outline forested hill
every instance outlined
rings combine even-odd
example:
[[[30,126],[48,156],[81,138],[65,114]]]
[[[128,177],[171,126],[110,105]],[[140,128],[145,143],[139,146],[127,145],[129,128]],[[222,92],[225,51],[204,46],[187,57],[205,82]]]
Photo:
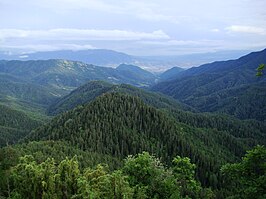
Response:
[[[167,150],[165,143],[169,141],[177,144],[178,133],[174,119],[169,117],[163,113],[158,111],[154,108],[145,105],[139,98],[118,93],[106,93],[90,103],[84,106],[80,106],[73,110],[62,114],[57,117],[50,123],[33,131],[29,137],[30,140],[44,140],[49,139],[56,140],[61,139],[66,140],[74,145],[78,145],[83,149],[88,149],[105,154],[111,154],[120,157],[124,157],[128,154],[134,154],[144,150],[148,150],[153,152]],[[174,153],[176,153],[177,147],[171,151],[169,147],[169,156]],[[163,154],[164,160],[168,160],[167,154]],[[182,138],[180,136],[180,142],[182,142]]]
[[[126,84],[115,85],[102,81],[91,81],[76,89],[69,94],[57,100],[49,106],[48,111],[49,114],[54,115],[66,111],[70,110],[79,105],[83,105],[93,100],[97,97],[105,93],[116,92],[128,94],[139,97],[146,103],[157,108],[177,109],[188,110],[194,110],[186,105],[178,102],[178,101],[167,96],[161,94],[148,91]]]
[[[233,117],[229,117],[225,115],[217,114],[208,114],[196,112],[190,112],[191,108],[179,103],[171,98],[158,93],[151,92],[132,86],[124,84],[118,85],[114,85],[101,81],[92,81],[71,92],[70,94],[60,99],[50,106],[47,113],[54,114],[58,114],[72,109],[77,106],[84,105],[96,99],[97,97],[107,93],[116,93],[125,94],[138,97],[146,104],[156,108],[163,110],[167,114],[172,116],[179,122],[187,124],[194,127],[201,128],[217,129],[220,131],[224,131],[230,134],[240,138],[247,138],[260,141],[260,143],[266,142],[264,133],[262,132],[266,131],[266,126],[259,122],[250,120],[248,121],[242,121],[237,119]]]
[[[117,69],[97,66],[80,62],[71,61],[63,60],[53,60],[19,61],[15,60],[9,61],[2,60],[0,63],[0,73],[10,75],[32,83],[48,87],[49,89],[53,89],[57,91],[57,94],[68,94],[72,90],[91,80],[103,80],[108,81],[114,83],[129,83],[141,87],[148,86],[154,83],[156,78],[153,74],[143,70],[136,66],[134,66],[134,73],[133,74],[132,68],[133,66],[123,67],[122,66]]]
[[[169,81],[175,79],[178,74],[183,71],[184,71],[184,69],[179,67],[175,67],[171,68],[167,70],[161,74],[159,75],[160,79],[160,81]]]
[[[71,111],[62,114],[56,117],[52,122],[41,127],[33,131],[27,140],[61,140],[69,142],[73,146],[78,146],[80,149],[92,151],[100,154],[111,155],[120,159],[130,154],[135,154],[142,151],[148,151],[162,158],[166,163],[170,164],[173,157],[178,154],[184,156],[189,156],[198,166],[197,173],[199,178],[204,185],[218,186],[219,168],[225,162],[237,160],[248,148],[257,143],[253,138],[250,142],[246,134],[242,137],[233,135],[226,131],[221,131],[213,129],[203,129],[189,126],[183,123],[179,123],[167,113],[160,111],[143,103],[140,98],[118,93],[106,93],[96,99],[88,104],[76,108]]]
[[[151,82],[154,83],[156,78],[157,78],[156,75],[143,69],[139,67],[134,65],[120,64],[117,68],[116,66],[116,71],[117,71],[122,75],[128,79],[130,79],[133,81],[139,81],[146,82],[146,83],[148,86]],[[134,82],[130,84],[134,85]]]
[[[203,112],[216,112],[229,114],[237,117],[241,119],[255,119],[263,121],[265,120],[265,111],[261,111],[266,105],[265,96],[266,98],[266,91],[265,78],[260,78],[256,77],[256,69],[260,63],[266,63],[266,49],[259,52],[255,52],[235,60],[216,62],[189,69],[183,72],[179,73],[173,81],[159,83],[152,88],[152,90],[161,92],[165,94],[173,97]]]

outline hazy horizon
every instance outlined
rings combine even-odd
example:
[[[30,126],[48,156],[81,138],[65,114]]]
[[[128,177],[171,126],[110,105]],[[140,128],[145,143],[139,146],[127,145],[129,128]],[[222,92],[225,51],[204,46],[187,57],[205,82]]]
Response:
[[[0,50],[15,53],[63,50],[108,49],[140,56],[177,55],[238,50],[254,51],[263,49],[266,45],[266,1],[260,0],[227,0],[223,1],[213,0],[204,0],[200,2],[195,0],[179,1],[172,1],[168,0],[162,1],[157,0],[151,1],[130,0],[126,1],[110,0],[48,0],[44,2],[39,0],[11,1],[0,0],[0,17],[5,20],[0,20]]]

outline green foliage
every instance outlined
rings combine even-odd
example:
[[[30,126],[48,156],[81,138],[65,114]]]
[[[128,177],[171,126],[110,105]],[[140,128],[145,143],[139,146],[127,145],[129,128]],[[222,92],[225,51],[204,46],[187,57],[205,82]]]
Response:
[[[264,75],[264,72],[265,64],[260,64],[257,69],[257,73],[256,76],[260,77]]]
[[[32,156],[25,156],[20,159],[19,164],[12,168],[11,175],[11,187],[13,187],[11,194],[11,198],[15,198],[18,196],[21,198],[30,198],[34,199],[43,198],[47,199],[52,198],[69,198],[77,192],[77,180],[80,174],[80,171],[78,167],[78,163],[74,158],[70,160],[68,159],[63,160],[58,166],[56,166],[54,160],[49,158],[44,162],[38,164],[34,161]]]
[[[255,197],[259,199],[262,199],[266,197],[266,192],[265,194],[266,186],[266,150],[264,146],[258,146],[253,149],[247,152],[247,153],[240,163],[228,164],[224,165],[221,170],[228,178],[228,182],[231,186],[232,192],[231,198],[244,198],[251,199]]]
[[[122,174],[123,173],[119,170],[114,171],[110,174],[106,168],[101,165],[97,165],[96,169],[86,169],[84,172],[84,176],[88,183],[88,186],[92,188],[91,189],[95,198],[112,199],[127,199],[132,198],[133,193],[133,189],[129,186],[128,179],[128,177]]]
[[[152,198],[170,198],[178,190],[175,184],[175,181],[171,172],[167,171],[163,165],[158,159],[146,152],[141,153],[135,156],[130,156],[126,159],[125,164],[123,168],[124,173],[129,176],[129,182],[131,186],[136,187],[136,191],[137,191],[136,195],[143,195],[143,197]]]
[[[59,198],[69,198],[77,192],[78,188],[77,180],[80,175],[80,172],[78,163],[76,157],[73,158],[69,160],[68,158],[62,161],[61,162],[58,167],[57,172],[57,174],[55,175],[55,179],[56,189],[60,192],[56,194],[59,195]]]
[[[179,156],[177,156],[173,161],[173,173],[176,179],[178,187],[180,187],[180,191],[182,196],[192,196],[192,198],[199,198],[201,189],[200,185],[195,179],[195,173],[196,165],[191,163],[190,164],[190,159],[186,157],[187,158],[182,158]]]
[[[69,146],[69,143],[57,141],[58,142],[52,141],[43,141],[39,142],[34,142],[19,144],[12,146],[5,147],[0,149],[0,172],[1,176],[0,181],[0,190],[8,190],[7,186],[8,184],[8,177],[10,172],[10,168],[18,164],[19,162],[19,157],[24,156],[30,153],[36,163],[41,163],[45,161],[49,158],[54,158],[55,163],[57,165],[67,157],[72,158],[75,156],[79,162],[80,166],[82,169],[86,167],[92,167],[100,163],[107,164],[107,163],[112,170],[122,165],[122,161],[113,157],[107,155],[99,154],[94,152],[84,151],[78,149],[74,147]]]
[[[201,196],[198,194],[198,190],[192,190],[188,193],[181,193],[180,190],[184,190],[185,186],[191,185],[194,181],[200,191],[202,188],[193,176],[195,165],[190,164],[189,159],[177,157],[174,161],[176,163],[173,169],[168,169],[156,158],[150,155],[146,152],[134,156],[130,156],[125,160],[125,164],[121,170],[117,170],[110,172],[107,167],[98,164],[95,169],[90,168],[80,169],[76,156],[71,159],[66,158],[57,164],[54,159],[49,158],[38,164],[31,155],[27,155],[20,158],[19,163],[12,168],[8,177],[9,191],[7,195],[10,198],[17,198],[24,199],[28,198],[37,199],[48,199],[52,198],[57,199],[61,198],[70,199],[82,199],[86,198],[91,199],[155,199],[198,198],[208,198],[206,194]],[[184,183],[179,183],[189,176],[189,180]],[[178,166],[181,170],[187,172],[178,172]],[[211,192],[209,189],[209,196]],[[182,162],[186,162],[184,165]]]

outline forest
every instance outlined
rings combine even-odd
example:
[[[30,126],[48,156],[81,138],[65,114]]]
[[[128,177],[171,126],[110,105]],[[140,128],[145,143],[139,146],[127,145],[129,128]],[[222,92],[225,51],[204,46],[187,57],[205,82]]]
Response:
[[[48,123],[33,130],[17,144],[4,147],[0,150],[1,189],[2,195],[11,198],[222,198],[245,193],[235,191],[247,186],[250,190],[242,197],[249,198],[255,193],[262,198],[265,196],[264,189],[265,175],[265,148],[261,145],[266,141],[263,133],[266,128],[255,122],[244,123],[239,120],[234,121],[218,115],[211,118],[207,115],[164,109],[157,109],[144,103],[139,97],[117,92],[109,92],[101,95],[85,105],[80,105],[70,111],[58,115]],[[251,184],[246,184],[245,178],[239,179],[238,176],[247,169],[248,174],[254,177]],[[235,185],[228,187],[227,179],[234,178]],[[246,150],[256,145],[258,146],[245,155]],[[251,136],[249,131],[250,127],[254,128],[254,132]],[[252,190],[254,185],[258,189]],[[231,187],[240,187],[235,190]],[[235,129],[239,129],[237,135]]]
[[[76,198],[101,199],[181,199],[222,199],[226,198],[261,199],[266,198],[266,171],[265,76],[256,77],[256,73],[252,74],[250,65],[246,64],[247,60],[254,66],[265,59],[265,50],[258,53],[253,53],[237,60],[209,64],[186,70],[170,70],[162,78],[133,65],[121,65],[116,69],[105,68],[79,62],[60,60],[22,61],[0,61],[0,106],[0,199],[8,199],[72,199]],[[97,78],[92,78],[95,72]],[[158,78],[158,83],[153,82]],[[233,78],[235,74],[238,78]]]
[[[3,174],[3,168],[10,167],[11,162],[10,159],[2,160],[1,169],[2,178],[1,183],[2,192],[10,198],[31,198],[35,199],[42,198],[82,198],[95,199],[99,198],[124,199],[136,198],[140,199],[147,198],[215,198],[215,192],[210,188],[204,188],[195,177],[195,171],[196,165],[192,163],[189,158],[177,156],[172,161],[172,166],[168,167],[162,163],[159,159],[147,152],[143,152],[134,156],[130,155],[123,160],[123,166],[111,171],[108,164],[98,164],[92,167],[81,166],[76,154],[71,159],[67,158],[59,161],[49,157],[42,161],[38,161],[33,155],[25,155],[19,158],[17,164]],[[265,167],[266,149],[262,146],[257,146],[246,153],[241,162],[222,166],[221,171],[226,183],[224,190],[224,195],[219,197],[229,196],[232,198],[255,198],[261,199],[265,198]],[[7,149],[10,155],[11,148]]]

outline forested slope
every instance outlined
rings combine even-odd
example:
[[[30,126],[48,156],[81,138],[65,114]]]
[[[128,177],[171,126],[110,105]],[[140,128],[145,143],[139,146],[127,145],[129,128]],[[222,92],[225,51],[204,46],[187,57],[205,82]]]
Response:
[[[123,93],[139,97],[146,103],[157,108],[177,109],[188,110],[194,110],[186,105],[181,103],[176,100],[164,95],[148,91],[126,84],[115,85],[102,81],[91,81],[76,89],[69,94],[57,100],[49,106],[48,110],[48,114],[54,115],[70,110],[79,105],[83,105],[93,100],[97,97],[105,93],[115,92],[119,93]]]
[[[20,111],[12,109],[6,106],[0,104],[0,136],[0,147],[10,144],[12,144],[16,143],[19,139],[24,137],[25,136],[32,130],[44,123],[38,120],[34,120],[24,113]]]
[[[40,60],[20,61],[16,60],[8,61],[4,60],[0,61],[0,73],[17,77],[18,78],[29,82],[35,84],[40,85],[56,92],[57,95],[63,95],[67,94],[71,91],[85,83],[91,80],[104,80],[113,83],[129,83],[136,86],[149,86],[155,82],[156,76],[151,73],[140,68],[136,66],[121,65],[121,66],[117,68],[113,68],[97,66],[90,64],[86,64],[81,62],[55,59],[53,60]]]
[[[266,49],[262,51],[251,53],[236,60],[217,62],[212,63],[189,69],[178,74],[175,80],[160,83],[154,86],[152,90],[161,92],[165,94],[173,97],[203,112],[216,112],[229,114],[237,117],[241,119],[256,119],[261,121],[265,121],[265,111],[262,111],[262,107],[266,107],[266,99],[265,101],[266,93],[265,78],[260,78],[256,77],[256,69],[260,63],[266,63]]]
[[[226,162],[235,161],[252,145],[257,144],[256,140],[244,142],[228,132],[212,129],[192,127],[183,123],[178,123],[174,117],[170,116],[168,112],[165,113],[143,103],[139,98],[123,94],[115,93],[106,93],[90,103],[76,108],[71,111],[62,114],[58,116],[49,124],[43,126],[33,131],[27,140],[63,140],[68,141],[71,145],[76,146],[83,150],[89,150],[100,154],[111,155],[120,159],[125,157],[130,154],[135,154],[144,151],[148,151],[162,158],[166,163],[171,164],[171,159],[177,155],[188,156],[198,165],[197,174],[202,183],[206,186],[211,185],[215,187],[219,185],[218,181],[219,175],[219,167]]]

